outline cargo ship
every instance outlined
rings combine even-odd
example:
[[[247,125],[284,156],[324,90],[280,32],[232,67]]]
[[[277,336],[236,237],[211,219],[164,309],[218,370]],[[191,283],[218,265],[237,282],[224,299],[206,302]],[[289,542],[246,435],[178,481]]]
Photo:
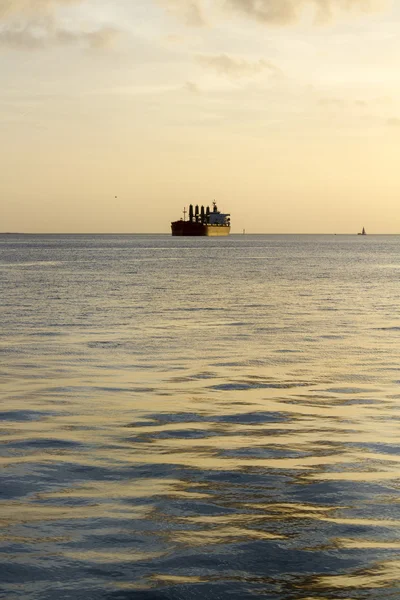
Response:
[[[171,223],[172,235],[175,236],[227,236],[230,232],[230,215],[219,212],[216,203],[213,201],[213,207],[211,212],[209,207],[197,206],[189,205],[189,211],[188,220],[186,220],[186,207],[183,212],[183,219],[178,220]]]

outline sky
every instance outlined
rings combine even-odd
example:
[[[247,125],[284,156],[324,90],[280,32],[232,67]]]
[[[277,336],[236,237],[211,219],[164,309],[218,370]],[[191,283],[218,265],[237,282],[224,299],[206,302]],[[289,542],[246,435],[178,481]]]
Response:
[[[400,0],[0,0],[0,165],[0,230],[33,233],[67,232],[86,233],[170,233],[170,222],[181,217],[184,206],[217,202],[220,211],[231,213],[232,233],[266,233],[357,233],[364,225],[368,233],[400,233]]]

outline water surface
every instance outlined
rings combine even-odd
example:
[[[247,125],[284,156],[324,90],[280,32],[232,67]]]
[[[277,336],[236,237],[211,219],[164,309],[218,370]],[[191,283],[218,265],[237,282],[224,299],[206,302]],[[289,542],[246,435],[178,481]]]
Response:
[[[331,600],[398,599],[400,595],[400,389],[400,236],[231,236],[227,238],[174,238],[167,236],[34,236],[4,235],[0,237],[0,417],[1,421],[0,482],[0,598],[32,600],[183,600],[211,599]]]

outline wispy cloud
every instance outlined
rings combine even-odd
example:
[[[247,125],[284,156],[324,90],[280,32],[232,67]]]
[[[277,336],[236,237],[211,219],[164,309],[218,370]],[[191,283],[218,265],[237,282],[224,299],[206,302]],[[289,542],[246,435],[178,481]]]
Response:
[[[13,16],[17,15],[21,17],[24,16],[30,17],[34,15],[47,13],[48,14],[53,12],[58,8],[62,6],[69,6],[79,4],[83,1],[81,0],[0,0],[0,21],[3,21]]]
[[[93,31],[71,31],[54,27],[46,27],[31,29],[29,26],[21,29],[17,28],[0,29],[0,47],[9,47],[23,50],[28,49],[42,49],[50,46],[59,45],[80,44],[93,49],[100,49],[110,47],[120,32],[112,28],[104,28]]]
[[[83,0],[0,0],[0,46],[24,50],[40,49],[56,45],[67,45],[76,44],[95,49],[106,48],[112,45],[119,32],[116,28],[109,26],[95,27],[91,29],[83,28],[77,21],[67,28],[63,23],[60,16],[61,9],[81,4]]]
[[[330,18],[338,11],[360,10],[362,11],[371,10],[377,3],[370,0],[226,0],[226,5],[230,7],[237,12],[255,20],[266,23],[287,24],[298,20],[307,7],[312,6],[318,20],[326,20]]]
[[[187,25],[197,27],[206,25],[208,21],[206,17],[207,9],[204,5],[203,0],[155,0],[164,7],[171,13],[183,18]]]
[[[301,18],[305,11],[311,8],[317,21],[326,21],[339,12],[359,11],[364,12],[371,11],[384,4],[386,0],[214,0],[212,4],[212,12],[218,11],[223,12],[227,11],[265,24],[286,25],[297,21]],[[156,0],[169,10],[183,18],[189,25],[201,26],[207,24],[211,11],[211,3],[207,0]]]
[[[260,73],[267,72],[274,74],[279,74],[280,72],[278,68],[270,62],[263,59],[253,62],[233,57],[226,54],[214,55],[202,55],[196,55],[196,60],[203,66],[214,70],[221,75],[236,79],[246,77],[253,77],[259,75]]]
[[[189,80],[185,82],[184,87],[185,90],[195,94],[197,94],[201,91],[199,87],[195,82]]]

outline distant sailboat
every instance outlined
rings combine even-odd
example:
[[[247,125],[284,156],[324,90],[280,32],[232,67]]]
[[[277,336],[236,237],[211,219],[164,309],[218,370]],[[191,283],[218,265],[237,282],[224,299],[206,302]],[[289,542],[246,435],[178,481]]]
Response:
[[[363,226],[362,231],[361,233],[358,233],[358,235],[367,235],[364,227]]]

